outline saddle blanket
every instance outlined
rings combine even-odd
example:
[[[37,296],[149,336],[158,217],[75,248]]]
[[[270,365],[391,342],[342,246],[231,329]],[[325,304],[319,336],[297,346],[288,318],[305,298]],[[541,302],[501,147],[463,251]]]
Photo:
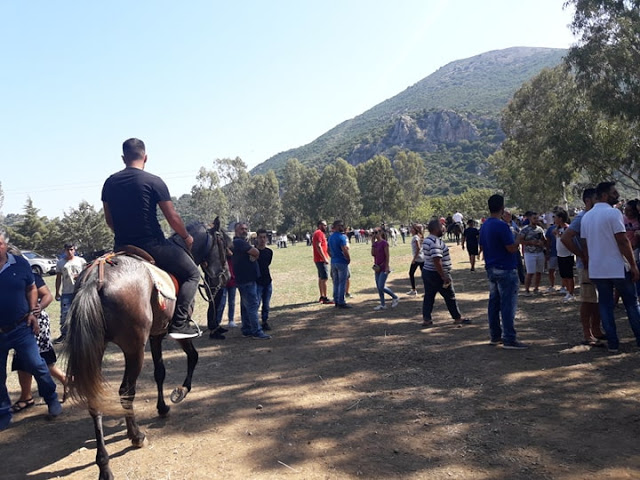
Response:
[[[176,300],[176,295],[178,288],[177,280],[165,271],[148,262],[140,262],[146,267],[150,274],[153,281],[154,285],[159,293],[159,302],[162,309],[166,308],[166,300]]]

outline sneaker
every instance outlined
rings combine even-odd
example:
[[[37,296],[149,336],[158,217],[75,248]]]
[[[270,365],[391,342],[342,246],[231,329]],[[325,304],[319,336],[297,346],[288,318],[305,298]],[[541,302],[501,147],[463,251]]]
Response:
[[[229,321],[228,323],[228,327],[231,328],[237,328],[237,324],[233,321]]]
[[[619,348],[610,348],[609,346],[608,351],[608,352],[612,354],[616,354],[620,353]]]
[[[326,297],[320,296],[318,302],[320,303],[324,303],[324,301]]]
[[[190,319],[187,319],[184,323],[176,325],[177,324],[173,324],[169,326],[169,336],[174,339],[184,339],[195,338],[201,336],[202,332],[197,324]]]
[[[568,293],[567,293],[563,299],[563,302],[566,303],[570,302],[575,301],[575,297],[572,295]]]
[[[521,350],[529,348],[529,346],[528,345],[523,343],[516,340],[516,341],[505,343],[503,343],[503,349]]]
[[[242,336],[246,338],[254,336],[250,333],[248,333],[242,332]]]
[[[53,341],[54,346],[55,345],[58,344],[62,344],[64,342],[65,338],[65,336],[63,335],[61,335]]]
[[[223,340],[226,338],[225,335],[218,330],[216,330],[216,331],[209,334],[209,339],[214,339]]]
[[[475,272],[475,268],[471,268],[470,271],[471,272]]]
[[[334,303],[335,302],[326,297],[325,296],[321,303],[327,305],[333,305]]]
[[[374,311],[386,310],[386,306],[384,305],[379,305],[373,308]]]
[[[353,295],[351,293],[347,293],[345,294],[346,298],[353,298]]]
[[[221,326],[220,326],[215,330],[219,332],[219,333],[223,333],[223,334],[228,332],[228,329],[224,328]]]
[[[568,293],[565,287],[564,286],[560,288],[557,292],[559,294],[564,294]]]
[[[491,339],[488,345],[495,346],[499,345],[503,343],[503,340],[501,339]]]
[[[417,296],[417,291],[415,290],[411,290],[405,295],[412,296]]]
[[[549,286],[551,287],[549,287],[544,291],[547,293],[555,293],[555,287]]]
[[[257,339],[264,339],[264,340],[273,338],[270,335],[266,334],[263,332],[260,333],[252,336],[252,338]]]
[[[270,331],[271,329],[270,325],[265,321],[266,322],[262,322],[261,326],[264,331]]]
[[[60,403],[57,398],[55,400],[51,402],[48,406],[48,413],[49,417],[54,418],[58,416],[62,413],[62,407]]]
[[[527,297],[531,297],[532,295],[533,294],[529,291],[523,291],[525,292],[521,292],[520,295]]]
[[[341,304],[337,304],[335,305],[337,308],[348,309],[354,308],[350,305],[345,303]]]
[[[391,307],[394,308],[398,306],[399,300],[400,299],[396,298],[392,300],[392,302]]]

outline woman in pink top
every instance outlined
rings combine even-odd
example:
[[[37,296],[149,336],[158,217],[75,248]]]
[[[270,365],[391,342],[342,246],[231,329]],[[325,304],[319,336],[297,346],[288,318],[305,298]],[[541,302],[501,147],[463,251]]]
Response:
[[[398,296],[384,285],[390,272],[389,261],[389,246],[386,240],[386,233],[380,229],[374,231],[372,243],[371,253],[374,258],[374,262],[375,280],[380,298],[380,304],[373,309],[376,310],[382,310],[386,309],[385,300],[385,293],[391,296],[392,300],[392,309],[398,305]]]

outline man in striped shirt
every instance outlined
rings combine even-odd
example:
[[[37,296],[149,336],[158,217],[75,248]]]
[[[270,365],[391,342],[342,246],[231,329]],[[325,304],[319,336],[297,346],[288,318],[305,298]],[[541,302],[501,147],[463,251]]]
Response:
[[[424,264],[422,274],[425,293],[423,303],[423,328],[433,325],[431,315],[434,304],[436,293],[440,293],[443,298],[455,324],[470,324],[470,320],[462,317],[458,307],[450,274],[451,270],[451,259],[448,247],[442,239],[443,230],[440,220],[430,220],[428,225],[429,235],[423,241]]]

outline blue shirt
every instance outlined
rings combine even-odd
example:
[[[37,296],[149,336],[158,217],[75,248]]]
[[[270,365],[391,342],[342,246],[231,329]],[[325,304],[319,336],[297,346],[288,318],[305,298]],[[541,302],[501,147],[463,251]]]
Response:
[[[557,257],[557,246],[555,237],[553,233],[557,226],[553,225],[547,229],[545,235],[547,239],[552,239],[551,244],[550,252],[550,257]]]
[[[582,252],[582,244],[580,240],[581,238],[580,234],[581,232],[581,222],[583,217],[586,212],[583,210],[574,218],[569,227],[569,229],[573,231],[577,234],[573,238],[575,246]],[[584,268],[584,265],[580,256],[578,256],[576,262],[577,268]]]
[[[259,267],[257,262],[251,262],[248,252],[252,247],[247,241],[242,238],[236,237],[233,240],[233,254],[231,258],[236,281],[236,284],[244,284],[254,282],[257,280]]]
[[[347,237],[343,233],[337,232],[332,233],[328,241],[329,252],[331,257],[331,264],[347,264],[349,263],[344,255],[344,252],[342,251],[342,247],[347,245]]]
[[[490,217],[485,222],[480,230],[480,238],[479,242],[483,251],[485,262],[485,268],[493,267],[505,270],[516,269],[517,263],[517,253],[509,253],[505,246],[514,244],[514,239],[510,227],[503,221],[494,217]]]
[[[14,325],[22,318],[27,315],[30,310],[26,295],[26,288],[34,284],[34,278],[29,263],[23,258],[8,254],[8,259],[0,273],[0,327],[6,327]]]

